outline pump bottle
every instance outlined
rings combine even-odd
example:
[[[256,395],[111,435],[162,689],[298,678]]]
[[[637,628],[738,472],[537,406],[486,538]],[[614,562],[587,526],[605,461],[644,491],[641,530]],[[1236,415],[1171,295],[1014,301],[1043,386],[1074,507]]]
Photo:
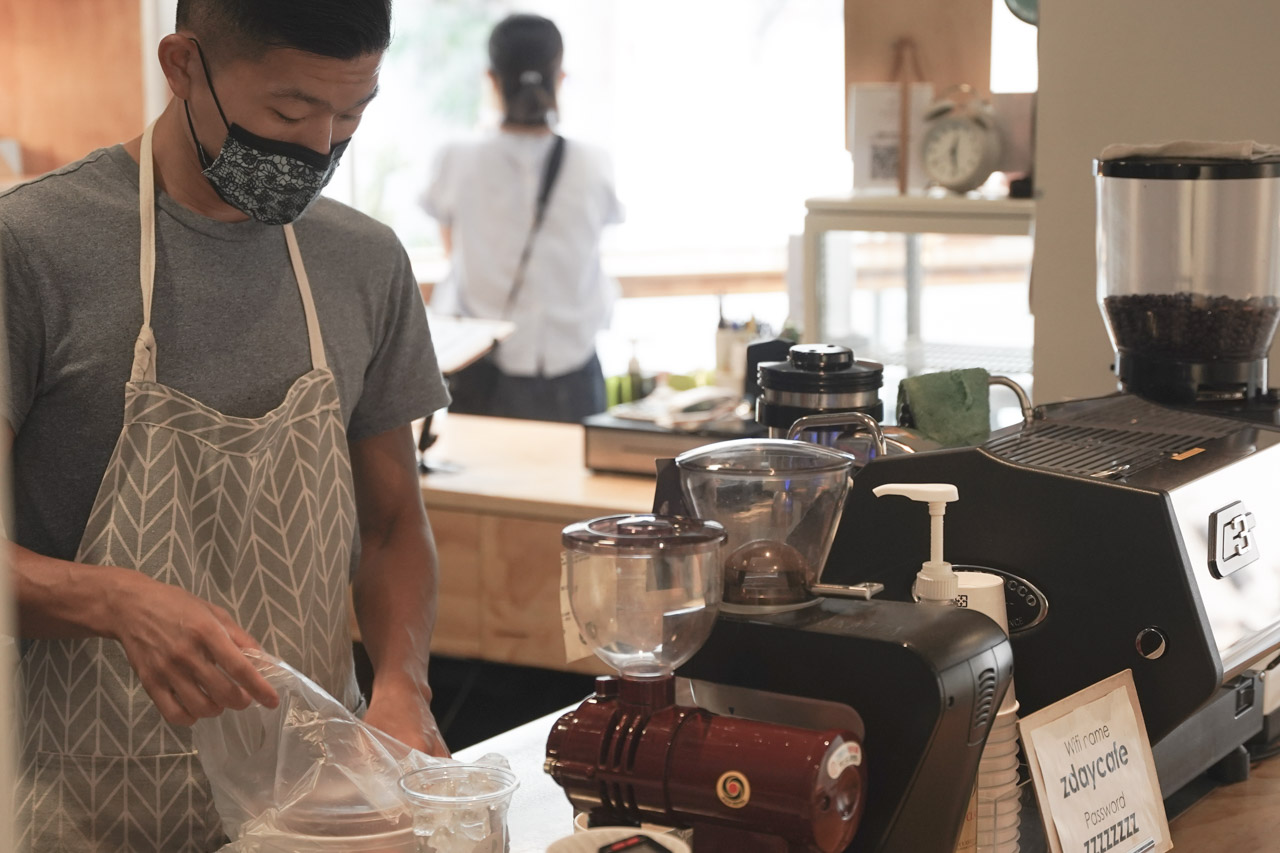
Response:
[[[897,495],[928,504],[930,519],[930,559],[922,563],[921,569],[917,574],[914,591],[920,603],[941,606],[954,606],[958,590],[958,579],[950,563],[943,560],[943,523],[947,503],[958,500],[958,489],[952,484],[918,484],[890,483],[872,489],[875,496]]]
[[[988,735],[966,819],[955,849],[957,853],[1017,853],[1019,846],[1019,800],[1016,722],[1017,703],[1012,681]],[[893,483],[873,488],[875,496],[898,495],[928,504],[931,523],[930,559],[923,563],[917,575],[914,591],[920,603],[935,606],[956,606],[962,587],[964,606],[981,611],[1008,632],[1002,583],[996,574],[976,572],[954,572],[952,564],[943,560],[943,521],[947,503],[958,500],[958,489],[952,484],[913,484]]]

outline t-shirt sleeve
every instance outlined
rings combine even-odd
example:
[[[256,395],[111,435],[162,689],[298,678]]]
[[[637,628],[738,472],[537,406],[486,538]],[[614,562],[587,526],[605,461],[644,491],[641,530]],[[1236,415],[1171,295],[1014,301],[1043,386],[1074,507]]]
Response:
[[[16,434],[20,430],[35,399],[45,343],[44,322],[36,281],[30,272],[16,238],[4,223],[0,221],[0,291],[3,295],[4,337],[8,367],[8,388],[3,397],[3,415]]]
[[[424,305],[419,288],[404,250],[400,246],[391,284],[381,336],[365,373],[362,393],[353,410],[348,428],[348,440],[356,441],[402,426],[446,407],[450,399],[438,366]]]
[[[456,211],[455,169],[456,158],[451,147],[447,145],[437,153],[431,169],[431,175],[426,189],[420,199],[420,203],[423,209],[442,226],[451,227]]]

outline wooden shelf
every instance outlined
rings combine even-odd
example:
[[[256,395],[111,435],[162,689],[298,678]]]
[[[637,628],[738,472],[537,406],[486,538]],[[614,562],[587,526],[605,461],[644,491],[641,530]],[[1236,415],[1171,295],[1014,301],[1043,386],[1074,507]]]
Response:
[[[974,197],[886,196],[813,197],[807,200],[806,231],[845,231],[1003,235],[1029,235],[1036,203],[1030,199],[990,199]]]

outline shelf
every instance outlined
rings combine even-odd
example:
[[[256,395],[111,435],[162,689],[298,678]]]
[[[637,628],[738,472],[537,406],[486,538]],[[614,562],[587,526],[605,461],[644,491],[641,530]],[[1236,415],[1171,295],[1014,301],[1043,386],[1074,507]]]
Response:
[[[1030,199],[992,199],[968,197],[886,196],[814,197],[807,200],[806,232],[845,231],[1003,235],[1026,235],[1030,233],[1036,203]]]

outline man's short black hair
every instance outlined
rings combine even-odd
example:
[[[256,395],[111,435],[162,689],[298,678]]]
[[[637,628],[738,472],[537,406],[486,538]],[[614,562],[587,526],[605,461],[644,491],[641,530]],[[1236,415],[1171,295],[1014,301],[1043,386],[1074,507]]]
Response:
[[[391,0],[177,0],[176,28],[193,31],[207,49],[219,54],[257,58],[271,48],[289,48],[344,60],[386,51],[391,40]]]

